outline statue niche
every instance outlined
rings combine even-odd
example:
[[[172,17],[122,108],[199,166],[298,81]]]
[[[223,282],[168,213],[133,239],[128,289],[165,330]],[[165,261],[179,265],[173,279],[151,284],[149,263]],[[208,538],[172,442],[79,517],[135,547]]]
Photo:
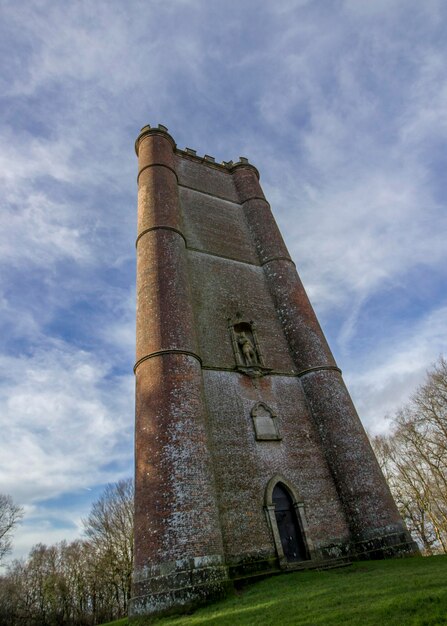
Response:
[[[261,352],[257,336],[255,324],[251,321],[242,321],[239,319],[235,322],[229,318],[229,327],[231,335],[233,350],[236,362],[236,368],[253,377],[262,376],[270,371],[265,365],[263,356]]]

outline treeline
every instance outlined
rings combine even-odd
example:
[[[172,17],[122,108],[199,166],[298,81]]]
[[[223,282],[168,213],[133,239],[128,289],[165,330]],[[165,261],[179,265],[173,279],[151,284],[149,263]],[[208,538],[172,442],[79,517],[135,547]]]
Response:
[[[390,434],[373,437],[372,442],[374,450],[388,482],[401,514],[414,538],[422,549],[423,554],[447,553],[447,361],[441,357],[428,373],[426,381],[417,391],[408,404],[397,413],[392,421],[392,428]]]
[[[133,481],[126,480],[108,486],[100,499],[94,503],[87,519],[83,521],[86,539],[69,543],[64,541],[54,546],[36,545],[31,551],[27,559],[13,562],[4,576],[0,577],[0,626],[91,626],[126,616],[131,592],[131,580],[133,560]]]

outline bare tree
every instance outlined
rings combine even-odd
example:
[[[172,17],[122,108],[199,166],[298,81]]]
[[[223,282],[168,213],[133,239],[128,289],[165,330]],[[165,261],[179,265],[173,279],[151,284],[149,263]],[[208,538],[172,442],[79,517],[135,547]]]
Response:
[[[14,529],[23,517],[23,508],[20,506],[15,504],[10,495],[0,494],[0,563],[6,554],[7,554],[11,551],[12,543],[12,534]]]
[[[380,464],[388,481],[401,513],[414,537],[428,555],[434,552],[447,552],[447,361],[441,357],[428,373],[426,382],[420,387],[406,406],[399,410],[392,421],[392,429],[390,435],[374,437],[372,443]]]
[[[91,626],[114,620],[126,615],[130,593],[130,584],[133,560],[133,480],[124,480],[107,486],[102,496],[92,506],[90,514],[84,522],[87,539],[74,541],[70,543],[63,541],[52,546],[37,544],[31,550],[26,560],[16,561],[10,564],[4,576],[0,576],[0,626],[22,626],[26,624],[37,626]]]
[[[95,553],[98,572],[114,592],[114,602],[118,609],[118,614],[126,615],[131,592],[131,578],[133,566],[133,526],[134,494],[133,481],[129,479],[108,485],[99,500],[94,503],[88,518],[83,521],[85,531],[88,541]]]

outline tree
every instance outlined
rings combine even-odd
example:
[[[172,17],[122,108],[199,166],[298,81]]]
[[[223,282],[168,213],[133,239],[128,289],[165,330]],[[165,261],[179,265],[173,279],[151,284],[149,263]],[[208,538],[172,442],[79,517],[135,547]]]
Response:
[[[91,546],[95,553],[98,570],[97,575],[102,577],[114,592],[114,603],[120,615],[127,614],[128,604],[131,594],[131,580],[133,565],[133,529],[134,491],[133,482],[130,478],[107,486],[102,496],[93,504],[89,516],[83,521],[85,533]]]
[[[23,517],[23,508],[13,502],[11,496],[3,494],[0,494],[0,563],[6,554],[10,553],[12,546],[12,534],[14,529]]]
[[[373,447],[398,505],[400,511],[410,531],[425,553],[447,552],[447,361],[441,357],[428,373],[426,381],[416,392],[408,404],[398,411],[392,421],[392,429],[389,435],[375,437],[372,441]]]
[[[124,480],[108,486],[99,500],[93,504],[90,514],[84,522],[86,539],[79,539],[70,543],[63,541],[52,546],[37,544],[31,550],[26,560],[15,561],[10,564],[5,575],[0,577],[0,626],[17,626],[27,624],[35,626],[92,626],[117,619],[126,615],[130,593],[130,583],[133,564],[133,484],[131,480]]]

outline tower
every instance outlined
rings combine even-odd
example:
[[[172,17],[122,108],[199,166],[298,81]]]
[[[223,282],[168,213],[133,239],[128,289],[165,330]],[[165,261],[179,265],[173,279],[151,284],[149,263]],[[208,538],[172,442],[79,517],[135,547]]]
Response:
[[[376,558],[412,553],[417,549],[403,524],[335,362],[259,184],[258,170],[245,159],[219,164],[210,156],[199,157],[192,149],[179,150],[164,126],[145,126],[137,138],[138,172],[136,428],[135,440],[136,468],[134,595],[130,616],[150,615],[185,608],[224,593],[232,579],[319,565],[342,558]]]

